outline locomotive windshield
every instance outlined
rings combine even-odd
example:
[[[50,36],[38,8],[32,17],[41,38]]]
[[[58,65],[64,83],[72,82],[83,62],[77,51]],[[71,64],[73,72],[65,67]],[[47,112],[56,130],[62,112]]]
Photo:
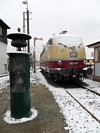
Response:
[[[61,38],[56,38],[57,45],[58,44],[59,44],[67,46],[73,45],[78,46],[81,44],[83,44],[82,39],[77,37],[59,37]]]

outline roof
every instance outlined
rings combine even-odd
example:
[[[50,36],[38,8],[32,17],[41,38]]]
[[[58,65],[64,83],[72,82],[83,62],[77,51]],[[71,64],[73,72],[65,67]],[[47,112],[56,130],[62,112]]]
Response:
[[[87,48],[92,48],[99,47],[100,45],[100,37],[98,37],[95,41],[85,46],[89,47]]]
[[[0,20],[0,26],[6,29],[10,29],[10,28],[1,18]]]

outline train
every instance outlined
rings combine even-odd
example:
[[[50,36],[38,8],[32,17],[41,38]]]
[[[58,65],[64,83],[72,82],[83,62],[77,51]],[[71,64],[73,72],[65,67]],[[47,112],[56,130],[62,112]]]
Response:
[[[87,58],[86,59],[86,66],[89,67],[93,67],[94,65],[94,57],[89,57]]]
[[[87,69],[86,66],[86,56],[85,49],[82,38],[81,37],[77,35],[67,34],[57,34],[59,35],[54,35],[49,38],[40,55],[40,67],[43,72],[47,73],[48,77],[50,77],[55,81],[64,81],[74,79],[80,81],[82,81],[87,74],[92,74],[92,69],[90,68]]]

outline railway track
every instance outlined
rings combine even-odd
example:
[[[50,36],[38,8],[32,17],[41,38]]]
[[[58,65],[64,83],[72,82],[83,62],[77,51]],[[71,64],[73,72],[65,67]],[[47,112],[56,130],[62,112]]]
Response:
[[[85,86],[78,82],[75,82],[76,84],[85,89],[86,89],[91,92],[99,96],[100,96],[100,93],[97,92],[92,89],[89,88]]]
[[[90,106],[92,107],[88,108],[86,104],[83,103],[85,102],[82,103],[83,96],[81,100],[81,97],[76,96],[77,94],[76,95],[72,92],[75,91],[73,87],[73,89],[69,89],[64,86],[62,86],[66,91],[67,94],[71,96],[69,97],[72,97],[83,109],[93,117],[96,121],[100,123],[100,117],[99,119],[97,115],[96,117],[96,115],[92,110],[92,108],[90,111],[90,108],[96,107],[95,106],[95,104],[96,102],[93,103],[92,101],[96,101],[96,97],[98,99],[100,99],[100,93],[97,92],[92,90],[91,89],[87,87],[82,85],[82,84],[75,82],[75,84],[76,84],[80,87],[82,87],[77,90],[80,91],[81,94],[81,91],[82,90],[84,89],[84,91],[83,91],[82,92],[84,92],[83,94],[83,95],[87,95],[85,93],[87,93],[88,93],[87,100],[85,96],[84,99],[84,100],[89,103],[91,103],[91,105]],[[92,97],[94,99],[91,100],[91,93],[94,97],[95,98]],[[100,105],[100,102],[97,104]],[[90,94],[90,99],[89,97]]]
[[[2,77],[5,77],[9,75],[10,74],[3,74],[5,75],[0,75],[0,79]]]
[[[85,92],[89,94],[90,93],[92,93],[94,96],[94,98],[91,100],[95,100],[96,99],[95,95],[96,97],[97,96],[99,100],[100,98],[100,93],[97,92],[92,89],[89,88],[83,85],[81,81],[81,83],[74,81],[76,82],[70,82],[64,83],[60,82],[62,83],[57,83],[50,81],[52,82],[48,82],[50,83],[57,87],[61,87],[64,88],[67,94],[71,96],[69,97],[72,97],[84,110],[92,116],[92,118],[93,118],[98,122],[100,123],[100,120],[97,115],[96,117],[96,114],[95,114],[88,108],[82,103],[81,103],[79,99],[75,97],[77,96],[73,95],[74,94],[70,92],[71,91],[68,91],[70,87],[73,93],[73,91],[73,89],[74,91],[76,87],[81,93],[81,91],[83,88]],[[92,98],[90,96],[90,99],[88,95],[88,100],[87,98],[83,98],[86,100],[87,103],[88,101],[89,100]],[[91,101],[91,103],[93,107],[93,103]],[[99,104],[100,106],[100,101]],[[84,93],[83,95],[85,95]],[[94,103],[95,105],[95,102]]]
[[[81,85],[80,83],[71,81],[72,82],[54,82],[47,78],[46,78],[49,84],[53,85],[54,87],[59,88],[59,87],[64,89],[67,94],[76,102],[77,102],[77,104],[83,108],[91,117],[99,123],[100,123],[100,114],[99,116],[95,113],[95,109],[98,108],[98,113],[100,109],[100,95],[100,94],[92,89],[92,90],[89,88],[83,85],[86,84],[81,82]],[[77,91],[79,94],[78,94],[74,91]],[[83,96],[81,95],[80,94],[83,94]],[[73,93],[75,92],[76,94]],[[98,100],[99,102],[97,102]],[[96,105],[97,104],[99,105]]]

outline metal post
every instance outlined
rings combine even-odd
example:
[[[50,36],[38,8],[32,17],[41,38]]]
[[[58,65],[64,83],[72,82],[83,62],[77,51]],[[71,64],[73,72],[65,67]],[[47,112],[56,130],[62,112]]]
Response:
[[[29,34],[29,10],[27,8],[27,34]],[[30,54],[30,43],[28,39],[28,51]]]

